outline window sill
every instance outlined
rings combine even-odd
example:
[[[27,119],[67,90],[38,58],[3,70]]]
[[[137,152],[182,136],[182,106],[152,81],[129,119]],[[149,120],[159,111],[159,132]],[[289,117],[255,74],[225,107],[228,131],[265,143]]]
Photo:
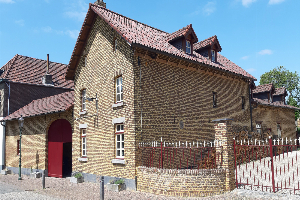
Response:
[[[123,159],[113,159],[112,162],[114,164],[124,164],[125,166],[125,160]]]
[[[112,108],[115,108],[120,107],[124,105],[124,104],[123,100],[122,102],[119,102],[112,105]]]
[[[80,111],[79,114],[79,115],[83,115],[87,113],[87,111],[85,109],[84,111]]]
[[[88,158],[86,157],[85,157],[78,158],[78,161],[83,162],[87,162],[88,160]]]

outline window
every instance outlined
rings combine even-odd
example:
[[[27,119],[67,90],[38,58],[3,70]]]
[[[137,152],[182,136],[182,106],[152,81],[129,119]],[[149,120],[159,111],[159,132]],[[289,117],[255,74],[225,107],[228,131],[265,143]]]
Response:
[[[213,107],[216,107],[217,105],[217,93],[215,92],[213,92]]]
[[[117,49],[117,39],[115,39],[114,42],[114,51],[118,50]]]
[[[277,134],[278,138],[281,138],[281,128],[280,123],[277,123]]]
[[[260,134],[262,134],[262,129],[261,122],[257,122],[256,125],[257,132]]]
[[[191,46],[190,41],[186,40],[186,52],[187,54],[191,54]]]
[[[17,155],[20,155],[20,140],[17,140]]]
[[[211,50],[211,56],[212,62],[215,62],[216,61],[215,57],[216,59],[215,55],[215,51],[213,50]]]
[[[82,157],[86,157],[87,155],[86,149],[87,151],[86,144],[86,129],[80,129],[81,131],[81,155]]]
[[[117,124],[116,127],[116,133],[115,131],[116,139],[116,158],[124,158],[124,125],[122,124]]]
[[[86,110],[86,101],[85,103],[86,99],[86,89],[83,89],[81,93],[82,108],[82,111]]]
[[[241,96],[242,102],[242,108],[244,111],[245,107],[245,97],[243,96]]]
[[[122,82],[122,76],[121,76],[117,78],[116,79],[116,102],[121,102],[123,101],[123,97]]]
[[[272,94],[270,94],[270,100],[269,98],[271,104],[272,102]]]
[[[86,68],[87,64],[87,56],[84,56],[84,65]]]

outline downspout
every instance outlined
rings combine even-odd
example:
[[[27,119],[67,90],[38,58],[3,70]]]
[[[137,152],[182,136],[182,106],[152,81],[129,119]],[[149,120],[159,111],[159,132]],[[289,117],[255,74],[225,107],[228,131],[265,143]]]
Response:
[[[142,90],[141,85],[141,69],[140,58],[138,55],[138,63],[140,70],[140,100],[141,114],[141,137],[142,135],[142,115],[143,111],[142,104],[142,93],[141,95]]]
[[[251,103],[251,96],[252,98],[251,91],[251,81],[249,84],[249,98],[250,112],[250,116],[251,128],[251,132],[253,132],[253,128],[252,115],[252,108],[253,110]]]
[[[8,84],[5,82],[9,90],[8,93],[8,112],[7,117],[9,114],[9,107],[10,93],[10,82],[8,82]]]

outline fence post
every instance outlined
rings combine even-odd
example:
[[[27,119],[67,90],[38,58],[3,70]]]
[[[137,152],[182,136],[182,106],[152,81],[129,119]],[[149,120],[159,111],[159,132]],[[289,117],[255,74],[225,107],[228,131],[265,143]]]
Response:
[[[269,138],[270,152],[271,164],[272,178],[272,187],[274,194],[275,192],[275,187],[274,174],[274,170],[273,155],[273,151],[272,140],[273,139]]]
[[[104,200],[104,176],[101,176],[100,181],[100,200]]]
[[[234,119],[225,118],[223,119],[217,119],[212,121],[216,124],[214,124],[215,132],[215,139],[221,141],[223,146],[223,150],[222,155],[223,153],[223,158],[221,166],[225,171],[225,183],[224,183],[226,191],[230,191],[234,189],[236,187],[234,172],[235,174],[234,159],[233,138],[233,135],[231,121]]]

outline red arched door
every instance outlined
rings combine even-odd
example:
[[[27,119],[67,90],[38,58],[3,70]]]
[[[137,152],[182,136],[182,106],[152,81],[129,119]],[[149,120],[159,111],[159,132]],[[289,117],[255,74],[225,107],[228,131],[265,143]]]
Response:
[[[72,170],[72,129],[71,125],[67,120],[63,119],[58,119],[51,124],[48,131],[48,176],[61,178],[64,176],[68,176],[71,174]]]

